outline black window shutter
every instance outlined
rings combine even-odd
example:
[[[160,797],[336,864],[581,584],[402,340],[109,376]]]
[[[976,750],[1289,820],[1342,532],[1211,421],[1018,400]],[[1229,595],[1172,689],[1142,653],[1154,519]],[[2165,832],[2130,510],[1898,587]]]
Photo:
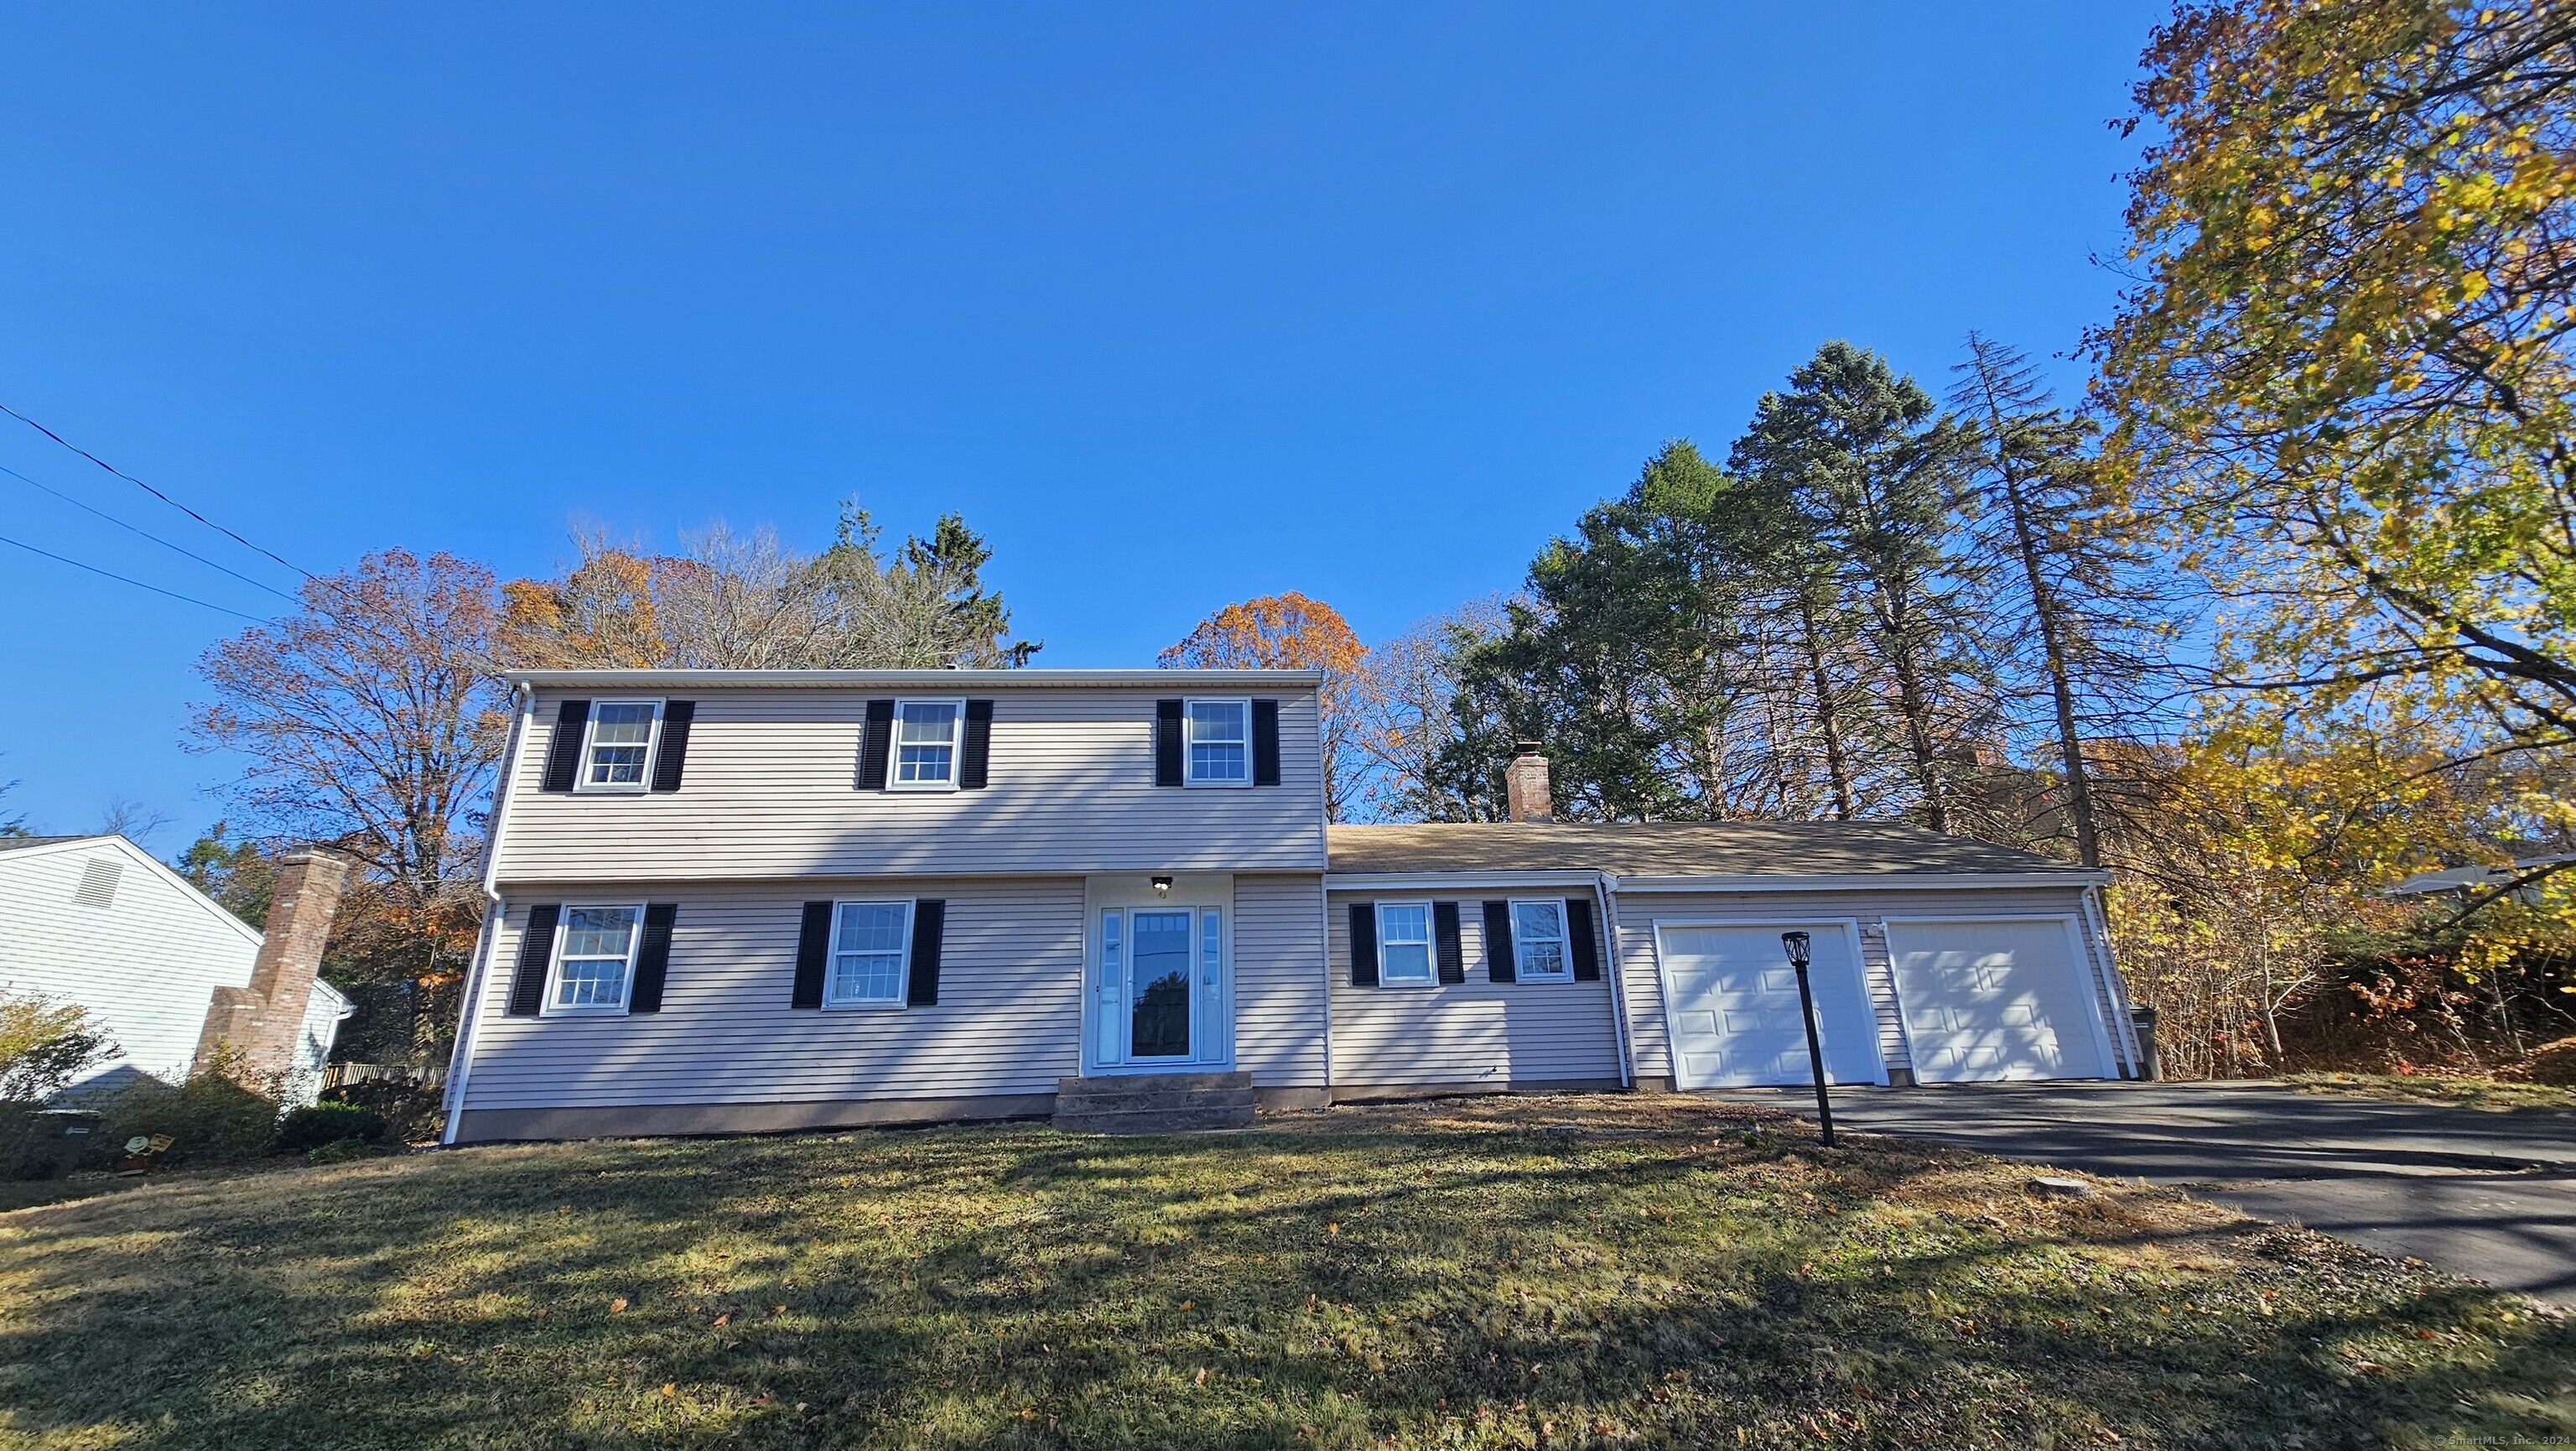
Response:
[[[916,1007],[936,1005],[944,926],[944,900],[922,899],[915,902],[906,997],[906,1005]]]
[[[646,906],[634,977],[628,1005],[630,1013],[654,1013],[661,1008],[677,906],[671,903],[653,903]]]
[[[1484,901],[1482,905],[1485,941],[1488,958],[1489,980],[1498,983],[1516,982],[1516,960],[1508,901]]]
[[[1460,905],[1455,902],[1441,901],[1433,904],[1438,981],[1443,984],[1464,984],[1465,976],[1461,930]]]
[[[825,900],[803,904],[791,1002],[792,1009],[819,1009],[822,1004],[826,964],[832,927],[833,903]]]
[[[580,753],[591,703],[585,699],[562,701],[550,743],[540,790],[547,792],[570,792],[574,790],[578,774]]]
[[[540,1013],[560,912],[560,904],[539,904],[532,907],[521,939],[514,977],[506,1010],[511,1016],[534,1016]]]
[[[665,702],[651,788],[654,793],[672,793],[680,791],[684,766],[694,715],[694,701],[675,700]]]
[[[1570,898],[1565,902],[1572,976],[1577,981],[1598,981],[1602,975],[1602,965],[1596,941],[1590,900],[1583,898]]]
[[[1375,908],[1372,902],[1354,902],[1349,905],[1350,966],[1350,984],[1355,987],[1376,987],[1379,982]]]
[[[1254,784],[1258,786],[1275,786],[1280,784],[1280,755],[1278,725],[1279,702],[1271,699],[1257,699],[1252,702],[1252,749]]]
[[[863,790],[886,790],[895,701],[889,698],[867,700],[859,766],[859,788]]]
[[[1156,702],[1154,742],[1155,785],[1159,787],[1178,787],[1184,785],[1182,733],[1183,700],[1177,699],[1161,699]]]
[[[987,786],[994,701],[970,699],[966,701],[961,756],[958,772],[958,784],[961,789],[981,789]]]

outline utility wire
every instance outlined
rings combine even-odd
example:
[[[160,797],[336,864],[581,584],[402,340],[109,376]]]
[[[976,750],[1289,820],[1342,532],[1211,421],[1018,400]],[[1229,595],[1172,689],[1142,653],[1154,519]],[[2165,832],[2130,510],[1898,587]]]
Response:
[[[0,536],[0,542],[79,569],[177,600],[237,617],[255,624],[268,623],[258,617],[159,587],[68,558],[5,536]]]
[[[52,496],[197,562],[271,594],[293,605],[301,605],[302,601],[257,579],[234,570],[165,539],[4,465],[0,465],[0,471]]]
[[[153,486],[112,466],[97,456],[73,444],[48,428],[1,402],[0,412],[17,419],[68,450],[82,457],[115,476],[135,485],[205,526],[276,562],[308,580],[315,578],[311,573],[210,519]]]

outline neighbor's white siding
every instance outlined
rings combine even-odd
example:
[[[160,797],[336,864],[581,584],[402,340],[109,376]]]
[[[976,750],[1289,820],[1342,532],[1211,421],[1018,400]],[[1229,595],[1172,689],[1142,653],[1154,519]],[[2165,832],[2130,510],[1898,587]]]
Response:
[[[1657,922],[1694,922],[1855,919],[1859,925],[1865,977],[1878,1026],[1881,1054],[1890,1072],[1912,1072],[1882,922],[1888,916],[2040,913],[2076,915],[2080,910],[2081,888],[1953,889],[1934,891],[1839,891],[1732,893],[1628,893],[1618,897],[1618,961],[1629,1016],[1636,1071],[1641,1078],[1670,1078],[1673,1072],[1653,930]]]
[[[1281,784],[1275,787],[1173,788],[1153,785],[1154,689],[1046,687],[985,692],[995,701],[988,788],[936,793],[861,791],[857,785],[865,703],[885,690],[713,689],[690,694],[696,709],[682,789],[673,794],[550,794],[539,790],[564,691],[541,692],[509,784],[497,879],[504,890],[548,881],[1094,873],[1179,870],[1320,871],[1325,867],[1316,699],[1312,692],[1258,692],[1280,701]]]
[[[1078,1073],[1085,883],[1072,879],[823,881],[715,888],[632,884],[604,890],[511,897],[490,953],[462,1107],[467,1110],[939,1098],[1053,1093],[1058,1077]],[[678,906],[661,1011],[618,1017],[510,1017],[505,1008],[529,908],[540,900],[573,903],[674,902]],[[790,1006],[802,903],[808,899],[940,898],[947,903],[937,1005],[896,1009],[798,1010]]]
[[[1610,984],[1605,981],[1491,983],[1479,894],[1332,892],[1325,923],[1332,989],[1333,1082],[1336,1088],[1419,1085],[1507,1087],[1514,1084],[1577,1081],[1619,1082],[1620,1065]],[[1466,982],[1450,985],[1355,987],[1350,985],[1350,903],[1381,897],[1459,901]]]
[[[1235,924],[1235,1067],[1253,1073],[1256,1088],[1322,1088],[1325,1084],[1325,942],[1320,904],[1321,876],[1239,876],[1234,877]]]
[[[0,988],[67,999],[98,1015],[123,1050],[122,1056],[92,1073],[89,1082],[124,1068],[174,1082],[184,1077],[196,1049],[214,988],[247,986],[261,937],[138,850],[104,840],[0,852]],[[103,907],[74,900],[92,863],[113,865],[117,876],[112,901]]]

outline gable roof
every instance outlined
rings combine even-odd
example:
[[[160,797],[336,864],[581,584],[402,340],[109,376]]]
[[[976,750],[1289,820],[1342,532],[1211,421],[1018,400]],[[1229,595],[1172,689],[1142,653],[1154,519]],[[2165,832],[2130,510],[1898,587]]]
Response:
[[[119,834],[17,838],[0,841],[0,847],[21,855],[45,854],[88,846],[103,846],[116,851],[168,886],[173,888],[255,947],[264,942],[264,933],[248,924],[208,896],[170,866]]]
[[[1328,830],[1330,871],[1359,874],[1606,871],[1620,876],[1679,877],[2063,874],[2072,886],[2094,881],[2098,873],[2033,853],[1890,822],[1746,822],[1704,823],[1500,823],[1331,826]]]

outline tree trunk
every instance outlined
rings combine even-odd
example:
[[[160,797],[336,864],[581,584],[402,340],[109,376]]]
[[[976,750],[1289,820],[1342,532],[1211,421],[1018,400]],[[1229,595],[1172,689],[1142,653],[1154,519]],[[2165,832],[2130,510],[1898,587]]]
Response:
[[[1817,725],[1825,750],[1829,777],[1838,820],[1850,820],[1854,813],[1849,780],[1837,724],[1833,691],[1821,648],[1811,602],[1802,591],[1798,598],[1802,638],[1815,693]]]
[[[2100,847],[2093,800],[2076,716],[2073,686],[2065,639],[2063,608],[2041,565],[2041,554],[2019,475],[2008,448],[1999,439],[1997,455],[2015,538],[2041,639],[2053,700],[2068,807],[2080,862],[2087,867],[2100,867]],[[2279,1052],[2276,1034],[2273,1051]]]

